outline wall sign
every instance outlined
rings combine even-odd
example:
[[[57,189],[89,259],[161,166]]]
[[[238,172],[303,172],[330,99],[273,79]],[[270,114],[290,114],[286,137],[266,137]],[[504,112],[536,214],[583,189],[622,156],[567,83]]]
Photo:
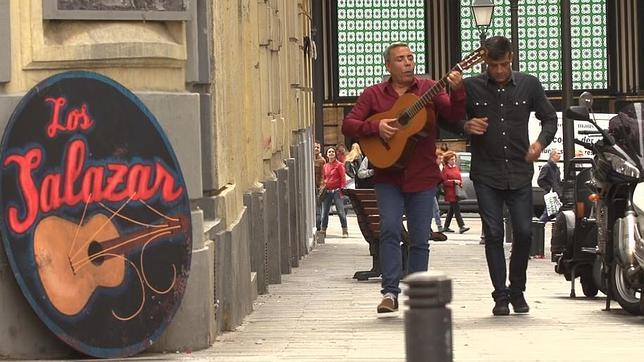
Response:
[[[0,182],[1,230],[5,251],[21,290],[41,320],[62,340],[79,351],[95,357],[122,357],[138,353],[157,340],[174,315],[181,301],[189,274],[192,246],[189,202],[185,183],[174,152],[155,118],[136,96],[119,84],[99,74],[87,72],[66,72],[44,80],[26,94],[11,116],[4,134],[0,154]]]

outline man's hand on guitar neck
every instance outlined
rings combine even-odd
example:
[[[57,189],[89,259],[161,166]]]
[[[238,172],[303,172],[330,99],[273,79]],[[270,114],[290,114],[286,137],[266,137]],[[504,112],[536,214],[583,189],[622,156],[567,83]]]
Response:
[[[488,124],[488,117],[477,118],[475,117],[465,122],[464,127],[464,131],[469,134],[476,135],[480,135],[484,134],[487,130]]]
[[[448,74],[447,78],[448,82],[449,83],[452,90],[459,90],[462,88],[463,84],[462,74],[458,71],[452,71]]]
[[[379,121],[379,127],[378,125],[379,133],[380,137],[384,140],[388,142],[395,134],[397,132],[398,128],[391,126],[390,124],[397,121],[397,120],[398,119],[395,118],[391,119],[383,119]]]

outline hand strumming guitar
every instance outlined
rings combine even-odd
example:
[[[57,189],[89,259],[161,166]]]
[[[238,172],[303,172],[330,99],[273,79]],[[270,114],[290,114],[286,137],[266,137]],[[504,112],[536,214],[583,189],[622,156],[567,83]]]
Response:
[[[379,128],[379,134],[382,139],[386,141],[388,141],[394,136],[398,129],[398,128],[391,126],[390,124],[397,121],[396,117],[391,119],[384,119],[380,120],[378,128]]]

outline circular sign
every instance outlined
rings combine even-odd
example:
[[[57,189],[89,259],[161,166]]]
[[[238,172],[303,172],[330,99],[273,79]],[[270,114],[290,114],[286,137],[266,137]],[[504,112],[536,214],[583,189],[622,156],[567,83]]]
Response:
[[[91,72],[66,72],[44,80],[25,95],[12,115],[2,138],[0,177],[1,230],[5,251],[21,290],[39,317],[53,333],[75,349],[95,357],[123,357],[139,353],[158,339],[174,315],[182,299],[190,268],[192,245],[189,202],[185,183],[174,152],[154,116],[133,93],[109,78]]]

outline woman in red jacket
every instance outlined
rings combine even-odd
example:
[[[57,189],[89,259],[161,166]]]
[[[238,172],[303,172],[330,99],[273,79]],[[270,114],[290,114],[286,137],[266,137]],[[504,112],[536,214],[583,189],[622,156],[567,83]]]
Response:
[[[339,162],[336,158],[336,151],[334,147],[329,147],[326,152],[327,162],[324,166],[323,171],[323,179],[321,187],[327,190],[326,196],[322,201],[323,213],[322,211],[321,232],[326,233],[330,208],[333,201],[342,227],[342,235],[344,238],[348,237],[347,223],[341,191],[346,185],[345,167],[343,163]]]
[[[443,232],[453,232],[449,227],[453,216],[455,216],[459,227],[459,233],[463,233],[469,230],[469,227],[465,226],[460,210],[460,206],[456,194],[456,187],[462,187],[462,179],[460,170],[456,163],[456,154],[452,151],[446,151],[443,156],[443,167],[442,171],[444,195],[445,201],[449,203],[450,207],[445,220]]]

